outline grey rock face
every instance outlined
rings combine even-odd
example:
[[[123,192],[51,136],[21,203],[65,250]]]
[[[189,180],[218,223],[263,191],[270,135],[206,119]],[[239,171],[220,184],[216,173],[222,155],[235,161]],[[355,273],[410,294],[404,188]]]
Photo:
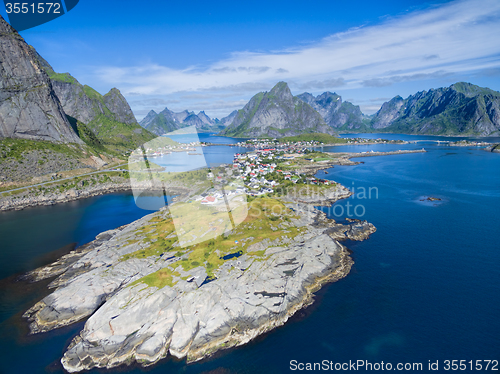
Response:
[[[288,86],[285,82],[279,82],[270,92],[260,93],[254,96],[244,108],[240,110],[231,123],[222,133],[223,135],[241,137],[252,137],[267,136],[274,137],[291,136],[306,133],[322,133],[335,134],[334,130],[326,124],[321,115],[308,104],[297,97],[293,96]]]
[[[146,365],[154,363],[170,354],[179,358],[187,357],[188,361],[200,360],[218,350],[244,344],[259,335],[285,323],[296,311],[312,302],[313,292],[326,282],[335,281],[347,275],[352,264],[347,249],[333,238],[363,240],[376,229],[364,221],[354,221],[347,226],[339,225],[309,204],[292,201],[295,216],[287,227],[294,227],[302,231],[292,239],[287,233],[274,239],[266,239],[253,243],[242,256],[226,260],[214,273],[215,279],[204,283],[207,274],[203,266],[183,270],[183,256],[179,257],[170,252],[143,258],[132,257],[123,259],[129,254],[147,249],[149,244],[141,240],[144,234],[141,229],[151,221],[168,217],[166,210],[154,213],[126,226],[100,234],[95,241],[69,254],[55,263],[31,273],[30,279],[40,279],[61,274],[50,286],[56,290],[25,313],[25,317],[30,318],[32,332],[46,331],[75,322],[90,315],[82,331],[69,346],[61,361],[67,371],[74,372],[97,367],[109,368],[133,361]],[[176,270],[171,284],[163,287],[149,286],[140,279],[168,266]],[[347,193],[340,191],[336,198],[347,197]],[[332,194],[324,203],[336,200]],[[256,259],[255,252],[262,252],[262,256]]]
[[[238,113],[238,111],[236,110],[232,112],[227,116],[219,120],[219,125],[226,127],[231,124],[234,119]]]
[[[200,111],[197,115],[198,118],[206,125],[210,126],[215,124],[215,121],[209,117],[208,117],[204,111]]]
[[[399,96],[396,96],[388,102],[384,103],[381,108],[376,114],[372,122],[372,127],[375,129],[379,129],[387,127],[391,125],[395,119],[397,119],[401,114],[401,109],[404,104],[403,98]]]
[[[469,83],[459,82],[445,88],[432,89],[428,91],[419,92],[404,99],[398,96],[383,105],[372,121],[373,128],[394,132],[443,135],[469,135],[492,136],[500,134],[500,93],[487,88],[483,88]]]
[[[35,52],[11,26],[0,16],[0,137],[8,137],[35,140],[46,140],[56,142],[82,143],[68,121],[48,77],[40,63]]]
[[[68,74],[66,74],[68,81],[64,81],[56,79],[52,79],[52,83],[54,90],[62,105],[65,113],[74,118],[86,124],[91,123],[98,115],[102,115],[119,122],[132,125],[138,124],[128,103],[119,90],[115,88],[111,89],[108,93],[103,96],[88,86],[81,85],[75,78]]]
[[[75,83],[56,80],[52,80],[52,83],[54,90],[62,105],[66,114],[86,124],[90,123],[99,114],[103,114],[105,111],[105,106],[100,102],[96,100],[92,100],[84,91],[84,86],[78,83],[75,78]]]
[[[194,112],[190,112],[186,110],[183,111],[178,113],[177,113],[170,111],[169,111],[174,121],[178,123],[182,123],[187,117],[193,114],[194,114]],[[167,107],[166,109],[165,107],[165,111],[168,111]]]
[[[93,134],[98,140],[106,144],[113,144],[120,143],[131,148],[143,143],[153,138],[153,135],[139,126],[128,103],[118,89],[114,88],[110,90],[107,94],[103,95],[86,85],[82,85],[73,77],[69,73],[61,74],[55,73],[49,65],[45,67],[50,78],[56,94],[60,99],[65,113],[69,116],[84,124]]]
[[[137,122],[133,113],[128,103],[121,93],[117,88],[112,88],[108,93],[103,96],[104,102],[108,109],[113,113],[116,120],[122,123],[131,124],[136,124]]]
[[[309,93],[306,93],[296,96],[318,111],[327,124],[337,129],[360,129],[363,125],[363,119],[364,117],[359,107],[349,102],[342,102],[341,96],[330,92],[324,92],[324,93],[315,97]]]
[[[188,126],[195,126],[198,128],[202,128],[205,124],[197,115],[193,114],[184,119],[183,123]]]

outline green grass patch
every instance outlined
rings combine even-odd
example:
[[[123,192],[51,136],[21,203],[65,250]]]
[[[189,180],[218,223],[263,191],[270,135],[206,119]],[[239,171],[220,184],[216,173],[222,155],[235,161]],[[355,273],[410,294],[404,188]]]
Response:
[[[209,278],[214,278],[217,270],[225,261],[223,257],[232,254],[248,254],[258,261],[263,259],[265,255],[265,250],[247,251],[251,246],[266,239],[272,241],[286,237],[293,239],[305,229],[294,227],[290,221],[299,217],[278,199],[269,197],[254,198],[249,202],[247,215],[243,222],[234,228],[230,235],[219,235],[209,240],[185,248],[173,247],[178,238],[174,235],[175,229],[173,219],[163,219],[158,216],[151,219],[149,224],[138,230],[137,234],[144,237],[144,242],[149,243],[148,247],[123,256],[120,260],[125,261],[132,258],[143,258],[168,252],[175,253],[175,256],[184,258],[172,266],[182,265],[184,272],[203,265]],[[151,286],[168,285],[173,283],[166,270],[147,275],[145,283]],[[191,209],[195,222],[200,212]]]
[[[11,157],[21,161],[25,152],[33,151],[37,150],[38,151],[62,153],[66,155],[79,158],[84,156],[83,152],[84,148],[77,144],[66,144],[49,142],[49,141],[6,138],[2,138],[0,141],[0,160]]]
[[[165,268],[157,271],[139,279],[131,283],[130,286],[133,286],[140,283],[144,283],[150,287],[156,287],[160,289],[166,286],[173,287],[177,282],[172,281],[174,275],[180,277],[180,273],[174,272],[169,268]]]

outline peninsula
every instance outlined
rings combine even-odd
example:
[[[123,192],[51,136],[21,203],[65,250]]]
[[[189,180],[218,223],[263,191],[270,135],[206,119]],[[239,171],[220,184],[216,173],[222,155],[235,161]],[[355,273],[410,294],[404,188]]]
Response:
[[[304,148],[294,164],[285,152],[266,149],[235,156],[234,164],[226,168],[170,174],[170,180],[184,181],[198,188],[192,188],[176,202],[130,224],[98,235],[95,240],[64,256],[54,263],[31,272],[26,276],[33,281],[56,277],[49,286],[55,290],[27,311],[24,316],[29,320],[32,333],[44,332],[88,318],[83,329],[68,347],[61,361],[66,371],[75,372],[96,367],[109,368],[136,361],[146,367],[169,355],[195,362],[220,350],[244,344],[257,336],[285,323],[294,313],[312,302],[314,292],[327,282],[335,281],[347,275],[352,264],[348,249],[341,244],[341,240],[363,240],[376,230],[371,223],[353,219],[341,225],[313,206],[329,205],[352,194],[350,190],[334,182],[322,180],[296,170],[306,158],[316,155]]]

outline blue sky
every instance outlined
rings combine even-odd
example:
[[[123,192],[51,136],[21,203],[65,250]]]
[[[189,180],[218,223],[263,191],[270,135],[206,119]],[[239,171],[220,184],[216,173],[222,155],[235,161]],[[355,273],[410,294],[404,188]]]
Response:
[[[271,89],[280,80],[288,82],[293,93],[335,91],[371,115],[383,102],[398,94],[405,97],[418,91],[450,85],[458,81],[467,81],[500,91],[500,0],[423,1],[415,0],[381,1],[232,1],[104,1],[80,0],[79,4],[66,15],[48,23],[20,33],[59,72],[69,72],[81,82],[105,93],[113,87],[119,88],[126,97],[139,121],[151,109],[159,111],[167,107],[175,111],[187,110],[205,110],[210,117],[222,117],[241,107],[257,92]],[[3,6],[0,13],[5,17]]]

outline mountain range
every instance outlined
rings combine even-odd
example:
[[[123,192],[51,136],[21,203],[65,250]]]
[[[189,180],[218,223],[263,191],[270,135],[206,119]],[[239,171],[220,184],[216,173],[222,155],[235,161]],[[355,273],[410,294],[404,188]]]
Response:
[[[339,94],[328,92],[315,96],[307,92],[293,96],[286,82],[279,82],[268,92],[260,92],[253,96],[243,108],[220,120],[210,118],[203,110],[197,113],[185,110],[177,113],[166,108],[158,113],[152,111],[138,124],[126,100],[118,89],[114,88],[104,95],[81,83],[69,73],[57,73],[0,15],[0,138],[17,138],[36,141],[42,140],[60,143],[85,144],[101,151],[122,154],[153,138],[187,126],[195,126],[201,132],[218,132],[222,135],[237,137],[273,137],[292,136],[305,133],[370,132],[386,132],[416,134],[490,136],[500,135],[500,92],[463,82],[456,83],[448,87],[419,92],[404,99],[398,96],[383,104],[379,111],[371,116],[364,115],[358,106],[343,100]]]
[[[491,136],[500,135],[500,92],[463,82],[459,82],[448,87],[419,92],[404,99],[398,96],[383,104],[380,110],[373,116],[370,125],[373,131],[413,134],[452,135],[468,135]]]
[[[211,120],[203,111],[196,115],[192,112],[173,113],[167,109],[157,114],[152,110],[140,124],[155,133],[160,134],[175,130],[183,126],[194,124],[203,131],[220,131],[220,135],[236,137],[278,137],[317,132],[332,134],[339,132],[351,133],[372,132],[382,132],[430,135],[500,136],[500,92],[463,82],[459,82],[447,87],[419,92],[404,99],[400,95],[383,104],[378,112],[370,116],[363,114],[359,107],[347,101],[342,101],[342,97],[335,93],[325,92],[317,96],[307,93],[293,96],[286,82],[279,82],[271,91],[258,93],[241,109],[220,120]],[[207,117],[203,122],[201,116]]]
[[[477,136],[500,136],[500,92],[463,82],[459,82],[447,87],[419,92],[404,99],[398,96],[383,104],[378,112],[370,116],[364,115],[358,106],[342,100],[341,96],[335,93],[325,92],[317,96],[307,93],[293,97],[286,83],[280,82],[269,92],[261,92],[254,96],[244,108],[228,116],[234,118],[225,121],[228,125],[221,135],[240,137],[251,137],[268,136],[275,137],[293,135],[300,133],[321,132],[327,133],[342,132],[358,133],[365,132],[385,132],[411,134]]]
[[[186,110],[177,113],[166,108],[157,114],[154,110],[150,111],[144,119],[140,121],[140,125],[146,129],[157,135],[163,135],[184,127],[195,126],[199,132],[218,132],[224,129],[225,122],[222,122],[217,119],[213,119],[207,116],[204,111],[201,111],[197,114]]]

